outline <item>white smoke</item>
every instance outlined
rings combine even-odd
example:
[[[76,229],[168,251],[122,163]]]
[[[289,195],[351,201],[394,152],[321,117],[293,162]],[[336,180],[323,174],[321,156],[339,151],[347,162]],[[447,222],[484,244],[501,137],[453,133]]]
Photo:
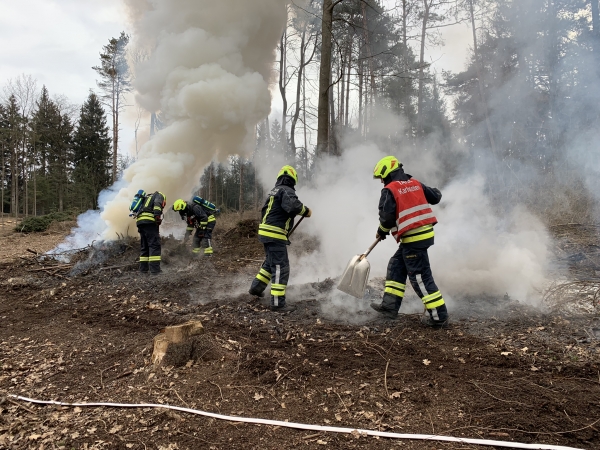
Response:
[[[513,298],[533,304],[540,300],[540,292],[544,288],[548,266],[550,238],[544,226],[539,219],[519,205],[505,210],[493,207],[485,193],[484,177],[480,174],[461,176],[444,186],[438,185],[443,170],[435,148],[425,153],[406,145],[395,154],[404,164],[405,171],[428,186],[441,188],[443,195],[441,203],[433,208],[437,218],[435,245],[429,251],[434,277],[449,305],[456,299],[470,295],[484,295],[497,296],[507,294]],[[318,238],[321,247],[318,252],[292,259],[291,283],[297,284],[341,275],[347,263],[354,255],[362,253],[375,241],[378,224],[378,204],[382,183],[372,178],[372,170],[378,160],[387,155],[372,143],[347,146],[341,157],[321,160],[316,175],[309,187],[299,182],[298,197],[315,212],[300,225],[304,231]],[[371,277],[385,277],[388,260],[399,247],[391,236],[376,246],[368,258],[371,264]],[[353,308],[348,296],[347,307]]]
[[[178,197],[187,198],[197,184],[203,168],[214,159],[225,160],[229,155],[246,154],[254,147],[255,126],[270,112],[271,97],[268,86],[275,48],[286,21],[286,2],[279,0],[222,0],[218,1],[200,0],[125,0],[135,29],[134,42],[139,49],[148,50],[149,57],[135,67],[135,87],[137,103],[149,111],[159,111],[167,126],[142,146],[137,159],[124,173],[119,191],[112,189],[100,215],[87,213],[81,220],[94,219],[96,223],[76,229],[69,241],[78,242],[85,239],[87,229],[100,230],[103,239],[114,239],[120,234],[136,234],[135,225],[128,216],[128,208],[134,194],[141,188],[149,192],[159,191],[165,194],[170,205]]]

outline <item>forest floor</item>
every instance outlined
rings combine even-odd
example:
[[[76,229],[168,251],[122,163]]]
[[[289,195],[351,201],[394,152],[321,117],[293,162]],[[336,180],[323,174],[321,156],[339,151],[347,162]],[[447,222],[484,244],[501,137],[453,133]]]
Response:
[[[545,313],[507,297],[458,299],[449,329],[433,330],[420,326],[419,315],[403,315],[396,321],[383,320],[368,308],[369,299],[348,301],[363,303],[358,325],[342,321],[330,299],[335,291],[335,281],[328,279],[289,288],[289,302],[299,309],[283,315],[269,311],[267,303],[245,293],[263,258],[262,246],[256,241],[255,222],[248,221],[235,228],[216,227],[214,258],[191,259],[190,250],[172,238],[163,238],[163,274],[151,278],[136,273],[137,241],[133,239],[83,249],[66,263],[41,256],[63,238],[68,229],[54,229],[46,234],[22,235],[5,226],[0,232],[0,449],[247,449],[320,448],[489,449],[496,447],[450,442],[405,440],[310,431],[277,426],[239,423],[164,409],[46,406],[19,401],[10,395],[65,402],[98,402],[167,404],[227,415],[360,429],[569,446],[584,449],[600,449],[600,317],[596,296],[600,288],[596,258],[599,239],[597,228],[572,225],[555,229],[557,264],[568,268],[573,278],[550,288]],[[166,326],[199,319],[206,329],[201,356],[180,367],[154,367],[150,361],[154,337]],[[368,296],[380,298],[383,279],[373,279]]]

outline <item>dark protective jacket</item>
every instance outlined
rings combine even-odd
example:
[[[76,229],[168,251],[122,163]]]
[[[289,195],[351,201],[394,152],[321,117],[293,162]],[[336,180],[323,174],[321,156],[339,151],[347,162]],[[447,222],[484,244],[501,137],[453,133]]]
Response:
[[[182,219],[187,220],[188,225],[188,229],[192,227],[205,228],[208,222],[208,216],[204,208],[197,204],[192,201],[187,202],[186,208],[180,212]]]
[[[396,227],[397,211],[396,201],[392,192],[388,189],[384,188],[381,193],[379,204],[379,216],[380,224],[379,228],[384,234],[388,234],[392,228]],[[416,235],[402,240],[403,245],[414,247],[427,247],[434,244],[433,227],[431,226],[427,230],[423,230],[422,239],[418,238],[420,230],[416,230]],[[438,204],[442,198],[442,194],[438,189],[429,187],[420,182],[426,201],[433,205]],[[413,177],[407,173],[401,168],[393,172],[383,181],[386,186],[393,181],[408,181]]]
[[[275,186],[270,192],[261,212],[262,218],[258,231],[259,239],[262,243],[276,243],[289,244],[287,236],[294,224],[294,217],[297,215],[306,215],[308,210],[297,197],[294,187],[294,182],[292,178],[286,175],[279,177]]]
[[[136,221],[137,224],[157,223],[160,225],[161,219],[166,202],[166,198],[161,192],[155,192],[152,194],[148,195],[141,208]]]

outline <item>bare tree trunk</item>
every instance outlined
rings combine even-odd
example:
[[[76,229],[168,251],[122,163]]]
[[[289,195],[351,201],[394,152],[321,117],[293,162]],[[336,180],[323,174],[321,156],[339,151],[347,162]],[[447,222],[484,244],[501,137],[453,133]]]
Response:
[[[300,47],[300,59],[297,78],[295,109],[291,124],[290,137],[291,150],[295,156],[296,153],[295,132],[300,112],[300,100],[302,84],[304,77],[304,73],[306,46],[306,24],[305,24],[302,31]]]
[[[403,63],[402,61],[403,72],[405,76],[409,73],[408,58],[408,53],[407,32],[409,9],[408,0],[402,0],[402,41],[403,45],[402,54]],[[402,100],[401,106],[404,113],[407,114],[408,110],[407,102],[409,102],[409,96],[406,94]]]
[[[333,85],[330,79],[330,86],[328,93],[329,101],[330,119],[329,142],[329,153],[333,155],[337,153],[337,148],[335,140],[336,130],[335,102],[334,97],[334,91],[331,87]],[[330,76],[331,76],[333,71],[330,71]]]
[[[473,2],[473,0],[469,0],[470,15],[472,28],[473,40],[473,48],[476,68],[477,74],[479,91],[480,97],[484,111],[486,124],[491,147],[493,155],[496,155],[496,147],[489,115],[488,106],[484,91],[482,67],[478,52],[478,46],[476,29]]]
[[[320,63],[319,84],[318,117],[317,146],[316,153],[319,157],[329,153],[329,133],[330,129],[329,116],[329,95],[331,75],[332,32],[333,12],[334,5],[333,0],[323,0],[322,31],[321,59]],[[337,3],[341,0],[336,0]]]
[[[113,156],[112,179],[112,183],[116,183],[117,173],[117,167],[118,127],[118,103],[114,77],[112,83],[112,110],[113,134]]]
[[[243,187],[244,171],[244,164],[242,159],[241,157],[239,158],[240,164],[240,179],[239,200],[239,209],[240,215],[243,215],[244,205],[244,191]]]
[[[287,108],[286,85],[286,56],[287,34],[287,30],[284,30],[280,40],[279,87],[280,92],[282,99],[282,113],[281,136],[282,148],[283,154],[286,159],[288,158],[286,125],[287,119]]]
[[[371,103],[375,102],[376,94],[375,75],[373,58],[370,43],[370,37],[368,25],[368,12],[365,2],[361,2],[363,19],[363,29],[367,54],[371,85]],[[371,114],[373,109],[371,108]]]
[[[346,124],[344,123],[345,103],[345,84],[346,78],[345,76],[346,72],[347,48],[345,54],[346,52],[345,58],[341,62],[340,78],[341,82],[338,86],[341,84],[340,88],[340,92],[338,92],[338,101],[339,105],[338,110],[338,122],[342,127]]]
[[[432,0],[423,0],[423,4],[424,8],[422,20],[421,41],[420,49],[419,70],[418,102],[417,121],[417,133],[420,137],[422,133],[423,123],[423,105],[424,83],[424,59],[426,38],[427,24],[429,19],[429,15],[431,3]]]
[[[350,85],[352,65],[352,54],[353,40],[353,36],[354,35],[350,34],[349,39],[347,57],[347,72],[346,91],[345,95],[346,99],[345,104],[344,117],[343,122],[345,126],[349,126],[349,114],[350,92]]]
[[[5,187],[4,189],[5,181],[5,147],[3,142],[2,145],[2,169],[1,192],[1,209],[0,214],[1,222],[4,223],[4,197]]]
[[[308,147],[307,134],[306,111],[306,74],[304,71],[302,81],[303,85],[302,90],[302,100],[303,104],[302,108],[303,112],[303,126],[304,148],[304,176],[307,176],[308,172]]]
[[[211,162],[209,167],[209,171],[208,176],[209,174],[208,192],[208,196],[209,202],[213,197],[213,162]]]
[[[19,199],[18,192],[18,146],[16,143],[16,139],[14,139],[14,130],[13,133],[13,147],[11,150],[11,214],[14,214],[15,217],[18,217],[18,203]]]
[[[357,65],[359,83],[358,92],[359,103],[358,118],[358,129],[360,134],[364,133],[363,132],[363,67],[364,67],[362,58],[359,58],[358,67]]]

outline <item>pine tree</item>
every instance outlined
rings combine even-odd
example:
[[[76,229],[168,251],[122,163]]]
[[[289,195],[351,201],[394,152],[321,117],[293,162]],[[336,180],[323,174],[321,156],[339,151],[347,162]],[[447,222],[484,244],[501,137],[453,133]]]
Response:
[[[119,38],[111,38],[108,45],[103,46],[103,51],[100,55],[101,65],[92,67],[100,76],[100,81],[96,82],[102,93],[101,98],[105,105],[109,106],[112,119],[112,145],[113,149],[112,176],[112,182],[114,183],[117,177],[118,157],[118,150],[119,114],[125,106],[123,100],[123,96],[132,90],[130,71],[126,56],[126,48],[129,42],[129,36],[122,31]]]
[[[74,136],[73,145],[74,180],[79,194],[82,200],[82,207],[98,208],[97,200],[98,194],[110,184],[112,166],[111,162],[110,143],[106,115],[96,94],[91,93],[81,109],[80,116]]]

